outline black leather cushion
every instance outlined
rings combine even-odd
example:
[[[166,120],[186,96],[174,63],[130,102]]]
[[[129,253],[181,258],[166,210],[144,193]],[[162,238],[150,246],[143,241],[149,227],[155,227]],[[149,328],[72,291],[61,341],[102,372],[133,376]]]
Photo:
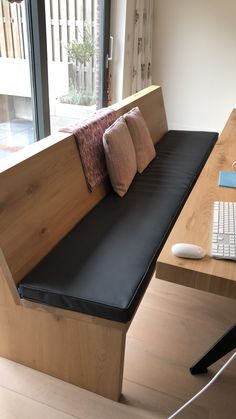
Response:
[[[19,283],[18,289],[21,297],[38,302],[81,312],[125,323],[131,319],[148,284],[154,269],[156,259],[171,229],[218,136],[217,133],[176,131],[169,131],[157,145],[157,156],[141,175],[137,174],[128,192],[125,197],[119,198],[115,193],[111,193],[99,204],[53,249],[50,254]]]

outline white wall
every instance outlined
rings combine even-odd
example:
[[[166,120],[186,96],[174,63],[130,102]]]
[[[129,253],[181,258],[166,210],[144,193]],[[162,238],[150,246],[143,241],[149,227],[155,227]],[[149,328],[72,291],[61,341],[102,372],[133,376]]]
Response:
[[[132,70],[133,48],[133,26],[135,6],[135,0],[111,0],[111,11],[110,34],[114,37],[113,52],[113,59],[110,63],[111,83],[111,94],[112,104],[132,94]]]
[[[153,84],[162,85],[167,115],[169,129],[201,129],[221,131],[233,107],[236,107],[236,0],[154,0],[153,68]]]
[[[124,98],[132,94],[132,73],[133,65],[132,67],[133,55],[134,34],[133,31],[134,26],[135,4],[135,0],[127,0],[126,11],[126,24],[124,36],[124,43],[125,41],[124,50],[124,71],[123,90],[122,94]]]
[[[123,97],[123,90],[124,68],[124,52],[125,48],[124,45],[125,39],[126,17],[127,0],[111,0],[111,12],[110,31],[110,35],[114,37],[113,52],[113,58],[110,63],[111,83],[111,93],[112,103],[120,101]]]

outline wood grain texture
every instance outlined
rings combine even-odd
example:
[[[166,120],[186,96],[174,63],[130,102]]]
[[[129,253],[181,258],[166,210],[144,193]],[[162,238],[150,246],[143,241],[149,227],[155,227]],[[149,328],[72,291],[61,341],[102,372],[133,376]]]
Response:
[[[131,406],[127,406],[121,403],[117,403],[100,396],[34,370],[0,357],[0,417],[6,419],[73,419],[103,419],[107,418],[112,419],[165,419],[163,415],[152,414],[144,410]]]
[[[75,419],[75,415],[74,417],[63,412],[40,403],[34,400],[28,398],[16,392],[0,387],[0,417],[7,419],[30,419],[35,418],[35,414],[39,414],[42,418],[47,419]],[[80,418],[78,415],[76,418]]]
[[[0,245],[16,283],[40,261],[74,226],[106,193],[106,189],[103,184],[92,193],[88,190],[75,141],[73,136],[68,136],[61,141],[57,142],[4,171],[0,175],[1,188],[0,193]]]
[[[211,245],[212,213],[213,201],[236,201],[235,189],[229,188],[223,188],[218,186],[218,175],[220,170],[230,171],[232,162],[235,158],[236,154],[236,110],[233,110],[228,121],[198,179],[161,253],[158,258],[157,265],[156,274],[158,278],[217,294],[232,298],[236,298],[236,266],[234,261],[217,260],[210,257]],[[171,246],[175,243],[180,242],[198,244],[207,250],[208,256],[201,260],[194,260],[178,258],[171,254]]]
[[[22,304],[22,302],[18,293],[11,273],[7,264],[3,253],[0,247],[0,279],[1,283],[3,282],[6,287],[8,292],[8,296],[11,303],[14,301],[14,303],[18,305]]]
[[[142,302],[129,330],[127,336],[123,391],[124,403],[163,414],[165,418],[175,411],[201,389],[205,386],[230,356],[230,354],[210,367],[208,374],[201,374],[197,376],[192,376],[189,371],[190,366],[234,323],[236,314],[236,305],[234,300],[156,279],[151,281]],[[230,419],[235,417],[236,409],[235,405],[236,371],[236,365],[234,361],[224,372],[214,385],[180,414],[179,418],[194,419]]]
[[[149,129],[152,138],[154,143],[158,142],[167,131],[168,130],[165,110],[161,87],[154,86],[150,86],[135,94],[124,99],[116,104],[110,106],[117,111],[119,116],[127,112],[134,107],[137,106],[139,107],[142,114]]]

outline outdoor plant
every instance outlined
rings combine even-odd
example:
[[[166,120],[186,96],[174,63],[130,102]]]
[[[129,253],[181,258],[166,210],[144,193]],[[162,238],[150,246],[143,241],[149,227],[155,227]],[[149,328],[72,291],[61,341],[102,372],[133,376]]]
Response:
[[[69,43],[66,49],[68,54],[69,59],[77,64],[77,60],[81,65],[85,65],[93,56],[95,51],[95,47],[94,40],[89,29],[87,24],[85,22],[84,26],[84,30],[83,33],[82,42],[77,41],[79,40],[74,40]]]
[[[86,65],[87,65],[94,55],[95,51],[95,42],[92,36],[91,32],[87,23],[85,21],[83,29],[83,34],[80,33],[80,40],[76,39],[72,41],[68,44],[66,48],[69,60],[72,64],[72,70],[70,75],[69,86],[69,90],[68,94],[61,97],[60,101],[64,103],[70,103],[84,105],[89,105],[94,103],[94,96],[92,92],[87,91],[84,74],[85,74]]]
[[[69,88],[68,94],[64,95],[60,97],[60,102],[63,103],[88,106],[94,104],[95,100],[95,98],[93,92],[90,92],[86,90],[78,90],[78,86],[71,85]]]

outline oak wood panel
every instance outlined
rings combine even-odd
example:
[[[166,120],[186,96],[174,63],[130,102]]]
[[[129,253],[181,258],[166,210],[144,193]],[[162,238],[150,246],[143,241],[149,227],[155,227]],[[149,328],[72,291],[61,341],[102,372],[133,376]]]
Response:
[[[22,300],[21,300],[16,288],[12,275],[7,264],[3,253],[0,247],[0,281],[3,281],[8,289],[8,296],[12,303],[14,301],[15,304],[22,304]],[[1,288],[1,283],[0,286]]]
[[[45,305],[30,301],[31,300],[20,299],[20,304],[27,309],[31,309],[38,310],[42,312],[46,312],[55,316],[69,318],[83,322],[96,324],[100,325],[114,328],[120,330],[125,331],[129,328],[131,321],[125,323],[117,322],[110,320],[78,312],[55,307],[53,306]]]
[[[236,266],[234,261],[217,260],[210,257],[211,243],[212,213],[212,209],[213,201],[217,200],[228,201],[236,201],[236,194],[235,189],[229,188],[223,188],[218,186],[218,178],[219,170],[224,170],[228,171],[232,170],[231,165],[236,155],[236,110],[233,110],[222,133],[219,138],[203,170],[187,201],[161,253],[158,258],[157,265],[156,274],[158,278],[221,295],[233,298],[236,298]],[[194,260],[178,258],[171,254],[171,245],[178,242],[198,244],[207,250],[208,256],[201,260]]]
[[[88,190],[74,137],[70,135],[32,155],[21,162],[0,173],[0,246],[5,256],[11,272],[16,283],[40,261],[55,245],[58,241],[64,237],[90,209],[106,195],[106,187],[102,184],[92,193]]]
[[[149,129],[152,138],[154,143],[161,139],[161,137],[168,131],[167,122],[164,104],[161,87],[151,86],[146,88],[141,91],[134,94],[111,106],[111,108],[117,110],[119,116],[123,114],[131,109],[137,105],[140,109]]]
[[[123,373],[125,341],[128,324],[127,325],[101,319],[99,321],[91,316],[83,315],[73,317],[65,316],[65,310],[51,308],[51,311],[45,310],[38,305],[30,307],[15,303],[5,275],[6,271],[10,277],[10,273],[2,257],[0,275],[0,315],[1,323],[0,346],[0,356],[4,357],[81,387],[113,400],[118,400],[121,393]]]

